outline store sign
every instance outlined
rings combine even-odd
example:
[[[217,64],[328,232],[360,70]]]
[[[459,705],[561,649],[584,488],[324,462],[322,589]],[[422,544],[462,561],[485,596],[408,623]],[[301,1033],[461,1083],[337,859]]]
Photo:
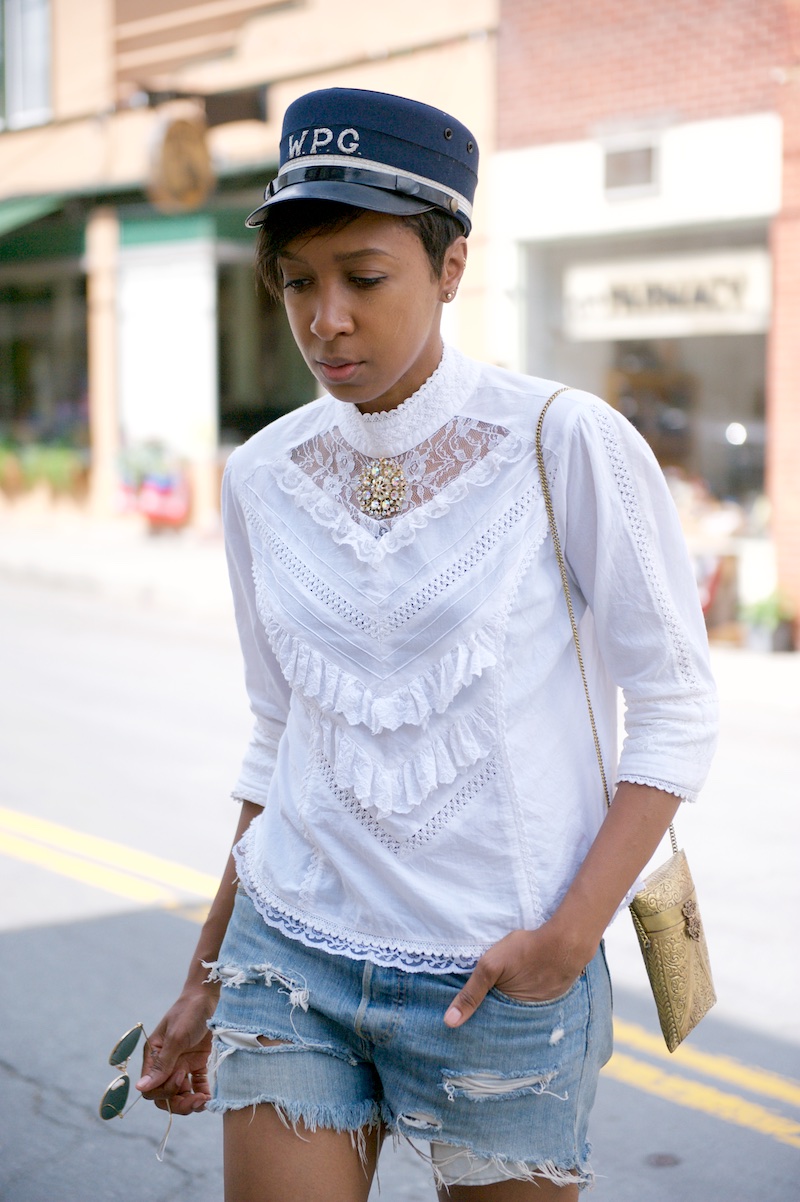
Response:
[[[769,328],[771,291],[770,259],[767,250],[757,248],[709,254],[630,260],[571,266],[564,273],[564,333],[571,340],[621,340],[717,334],[764,332]]]

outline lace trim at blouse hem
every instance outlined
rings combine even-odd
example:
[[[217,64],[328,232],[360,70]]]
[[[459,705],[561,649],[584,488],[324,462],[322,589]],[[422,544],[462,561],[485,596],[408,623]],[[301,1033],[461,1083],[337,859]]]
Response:
[[[470,973],[481,956],[491,944],[480,944],[448,946],[441,944],[421,944],[410,941],[387,941],[359,932],[347,931],[336,924],[306,915],[282,902],[262,885],[256,883],[248,868],[247,855],[249,848],[248,831],[234,851],[239,879],[258,912],[268,925],[276,928],[289,938],[297,940],[306,946],[359,961],[366,960],[382,966],[399,968],[411,972],[425,971],[440,974],[453,972]]]

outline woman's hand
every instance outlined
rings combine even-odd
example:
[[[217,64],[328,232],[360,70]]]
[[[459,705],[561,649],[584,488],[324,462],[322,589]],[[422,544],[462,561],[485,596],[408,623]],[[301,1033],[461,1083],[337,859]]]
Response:
[[[211,1046],[211,1034],[206,1025],[215,1011],[220,985],[206,983],[206,964],[216,961],[234,907],[237,884],[236,866],[232,849],[221,879],[220,885],[200,934],[184,987],[178,999],[154,1030],[145,1050],[142,1075],[136,1085],[141,1094],[161,1109],[184,1115],[203,1109],[210,1098],[207,1064]],[[233,842],[234,848],[256,816],[261,813],[261,807],[249,801],[243,801]]]
[[[142,1075],[136,1086],[146,1099],[154,1101],[158,1108],[183,1115],[203,1110],[210,1097],[207,1063],[211,1047],[211,1034],[206,1024],[215,1009],[216,990],[202,986],[190,991],[185,991],[156,1027],[145,1049]]]
[[[444,1022],[451,1027],[458,1027],[474,1013],[493,986],[522,1001],[546,1001],[564,994],[594,956],[606,928],[626,894],[655,851],[679,804],[678,797],[650,786],[621,781],[598,834],[567,893],[554,915],[537,930],[516,930],[499,941],[482,956],[469,979],[446,1012]]]
[[[573,942],[562,938],[552,921],[535,930],[516,930],[497,942],[481,957],[469,979],[446,1012],[444,1020],[449,1027],[458,1027],[468,1020],[481,1004],[489,990],[496,987],[513,998],[526,1002],[547,1001],[566,993],[595,953],[590,949],[582,953]]]

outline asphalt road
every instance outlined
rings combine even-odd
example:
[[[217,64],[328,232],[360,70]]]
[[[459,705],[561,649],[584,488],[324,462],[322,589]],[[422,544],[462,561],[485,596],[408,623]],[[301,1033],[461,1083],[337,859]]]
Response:
[[[227,796],[249,728],[236,644],[227,617],[176,615],[56,589],[0,581],[0,941],[3,969],[0,980],[0,1198],[5,1202],[81,1202],[132,1199],[222,1202],[219,1121],[209,1114],[175,1122],[164,1164],[155,1159],[164,1116],[142,1103],[120,1122],[100,1123],[96,1102],[113,1075],[106,1058],[118,1036],[137,1020],[152,1025],[172,1000],[196,937],[203,900],[225,859],[237,812]],[[715,771],[699,807],[679,818],[706,918],[720,1004],[673,1058],[663,1050],[633,938],[624,914],[608,936],[617,1019],[616,1053],[602,1080],[592,1131],[598,1202],[788,1202],[800,1198],[800,1026],[795,919],[798,897],[800,656],[762,657],[725,651],[714,653],[724,704],[723,736]],[[380,1166],[381,1202],[433,1198],[428,1169],[409,1149],[386,1149]]]

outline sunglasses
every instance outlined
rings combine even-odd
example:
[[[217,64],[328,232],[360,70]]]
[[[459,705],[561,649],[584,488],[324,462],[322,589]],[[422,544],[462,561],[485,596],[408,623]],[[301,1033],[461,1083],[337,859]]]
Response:
[[[125,1108],[130,1090],[130,1077],[128,1071],[128,1063],[143,1034],[147,1045],[148,1038],[141,1023],[137,1023],[121,1037],[115,1045],[109,1057],[109,1064],[121,1070],[121,1074],[105,1089],[100,1102],[99,1111],[101,1119],[108,1120],[117,1117],[121,1118],[133,1108],[142,1097],[140,1093],[126,1112]],[[172,1112],[167,1099],[169,1119],[166,1131],[156,1154],[158,1160],[162,1162],[172,1123]]]

